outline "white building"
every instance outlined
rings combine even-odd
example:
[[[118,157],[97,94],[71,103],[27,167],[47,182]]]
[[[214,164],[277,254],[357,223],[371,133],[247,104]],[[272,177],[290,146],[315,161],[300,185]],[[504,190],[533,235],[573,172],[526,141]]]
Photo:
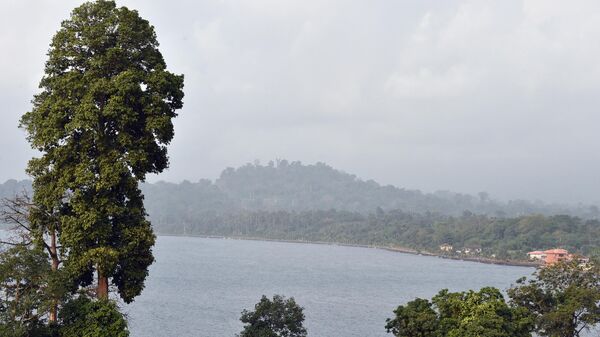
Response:
[[[546,258],[546,253],[543,251],[534,251],[527,253],[527,254],[530,260],[545,260]]]

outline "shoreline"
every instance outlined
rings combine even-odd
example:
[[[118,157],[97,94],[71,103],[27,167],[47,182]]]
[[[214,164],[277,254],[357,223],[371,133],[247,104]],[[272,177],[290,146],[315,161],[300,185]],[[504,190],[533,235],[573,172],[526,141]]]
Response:
[[[290,243],[305,244],[312,244],[338,246],[342,246],[360,248],[368,248],[384,250],[399,253],[435,257],[452,260],[488,264],[521,267],[539,267],[539,263],[515,260],[504,260],[482,257],[466,257],[438,254],[426,251],[420,251],[406,247],[396,246],[386,246],[344,243],[324,241],[292,240],[280,239],[275,239],[260,237],[238,236],[206,235],[192,234],[157,233],[156,236],[189,237],[193,237],[215,239],[226,239],[271,242]]]

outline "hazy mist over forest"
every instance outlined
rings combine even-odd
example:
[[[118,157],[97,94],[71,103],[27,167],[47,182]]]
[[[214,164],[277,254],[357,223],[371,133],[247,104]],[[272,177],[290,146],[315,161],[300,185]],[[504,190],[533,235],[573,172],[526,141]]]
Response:
[[[385,337],[446,336],[587,337],[600,333],[600,94],[600,1],[503,0],[0,0],[0,112],[0,337],[169,336]]]
[[[185,105],[175,122],[176,138],[170,147],[171,169],[149,181],[164,180],[174,182],[218,178],[222,170],[259,159],[264,165],[276,157],[307,163],[323,162],[367,180],[428,192],[447,190],[475,195],[482,190],[499,199],[540,199],[551,202],[600,204],[600,135],[599,131],[600,81],[600,1],[515,1],[398,1],[314,0],[283,1],[265,0],[236,1],[118,1],[119,5],[135,8],[154,25],[171,72],[185,74]],[[27,160],[34,155],[27,144],[24,132],[17,129],[19,117],[24,113],[42,75],[47,45],[60,23],[80,1],[10,0],[0,2],[0,44],[5,52],[0,55],[0,93],[3,121],[0,125],[0,181],[26,178],[24,171]]]

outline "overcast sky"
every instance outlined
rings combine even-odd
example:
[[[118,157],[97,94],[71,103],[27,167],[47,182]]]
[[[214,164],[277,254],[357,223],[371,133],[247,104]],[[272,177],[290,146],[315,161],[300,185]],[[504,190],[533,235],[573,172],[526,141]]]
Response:
[[[520,198],[567,202],[600,202],[600,1],[525,0],[521,1],[333,0],[243,0],[172,0],[168,1],[124,0],[117,3],[136,9],[155,26],[162,52],[171,71],[185,74],[185,105],[177,119],[175,138],[170,148],[171,168],[150,181],[216,178],[226,166],[237,166],[258,159],[265,163],[278,157],[310,163],[321,161],[365,179],[426,191],[445,190],[473,193],[487,190],[493,197],[506,200]],[[27,178],[23,170],[32,155],[22,130],[17,129],[19,115],[28,110],[42,73],[48,45],[59,24],[80,1],[64,0],[0,0],[0,94],[2,119],[0,125],[0,180]]]

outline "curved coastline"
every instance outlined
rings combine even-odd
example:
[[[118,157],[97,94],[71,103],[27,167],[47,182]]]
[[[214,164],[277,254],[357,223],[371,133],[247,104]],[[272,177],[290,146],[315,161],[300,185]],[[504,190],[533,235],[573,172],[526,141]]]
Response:
[[[385,246],[375,245],[355,244],[335,242],[323,241],[296,240],[276,239],[261,237],[239,236],[228,236],[210,235],[190,234],[157,233],[158,236],[193,237],[215,239],[227,239],[272,242],[289,243],[310,244],[327,245],[379,249],[399,253],[415,255],[429,256],[460,261],[473,262],[487,264],[522,267],[540,267],[539,263],[529,261],[513,260],[505,260],[483,257],[469,257],[438,254],[427,251],[421,251],[410,248],[398,246]]]

